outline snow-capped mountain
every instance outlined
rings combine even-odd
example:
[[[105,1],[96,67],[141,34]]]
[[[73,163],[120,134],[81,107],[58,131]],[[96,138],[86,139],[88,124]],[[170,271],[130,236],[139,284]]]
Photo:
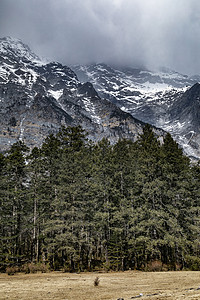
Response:
[[[106,136],[113,143],[120,138],[130,138],[134,140],[137,138],[138,134],[142,132],[143,122],[137,120],[129,114],[123,111],[109,100],[101,99],[91,83],[87,82],[81,83],[74,72],[68,67],[56,62],[47,62],[42,60],[36,55],[20,40],[8,37],[0,39],[0,142],[0,147],[1,151],[7,149],[9,145],[19,140],[24,140],[29,147],[39,146],[48,134],[57,132],[61,125],[70,126],[81,125],[88,133],[89,138],[95,140],[99,140]]]
[[[160,135],[164,132],[155,128],[160,128],[171,133],[190,157],[200,158],[200,134],[199,109],[200,85],[196,82],[200,82],[200,76],[189,77],[164,68],[159,71],[155,72],[144,69],[138,69],[123,67],[113,67],[103,64],[94,64],[86,66],[74,66],[68,67],[56,62],[48,62],[39,58],[30,48],[18,39],[8,37],[0,39],[0,150],[5,150],[13,143],[20,139],[25,141],[29,147],[39,146],[48,134],[57,132],[61,125],[70,126],[81,125],[88,133],[88,139],[99,140],[106,136],[113,144],[120,138],[128,138],[136,140],[146,122],[152,124]]]
[[[92,64],[83,66],[77,65],[72,67],[81,82],[89,81],[93,84],[100,96],[108,99],[119,107],[124,111],[129,113],[136,118],[143,121],[170,132],[184,150],[189,156],[199,158],[200,156],[200,125],[197,121],[196,115],[199,110],[196,105],[191,104],[198,102],[199,95],[198,90],[199,85],[195,83],[200,82],[200,76],[196,75],[191,77],[177,73],[177,72],[164,68],[159,71],[154,72],[144,69],[138,69],[123,67],[112,67],[105,64]],[[197,89],[196,93],[190,92],[190,88],[194,85],[192,91]],[[195,126],[189,126],[195,122]],[[186,110],[183,108],[187,106]],[[187,101],[183,100],[187,98]]]

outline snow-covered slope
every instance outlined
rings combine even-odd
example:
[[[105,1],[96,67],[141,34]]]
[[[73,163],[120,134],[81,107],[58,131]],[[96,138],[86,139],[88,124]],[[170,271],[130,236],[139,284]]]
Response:
[[[190,77],[165,68],[163,68],[155,72],[144,69],[138,69],[123,67],[112,67],[105,64],[93,64],[84,66],[77,65],[72,67],[81,81],[91,81],[101,97],[105,97],[122,109],[122,110],[132,114],[136,118],[170,132],[173,136],[182,146],[187,154],[192,157],[199,157],[200,155],[199,142],[192,143],[194,136],[198,136],[200,131],[200,127],[193,128],[192,131],[186,125],[190,117],[185,114],[184,120],[177,117],[172,117],[171,110],[175,104],[184,94],[189,89],[197,82],[200,81],[200,76],[196,76]],[[192,139],[190,132],[194,132]]]
[[[57,132],[61,125],[72,126],[81,125],[88,133],[90,139],[97,140],[106,137],[113,143],[120,138],[130,138],[135,140],[138,134],[142,132],[143,123],[134,118],[109,101],[101,98],[96,91],[91,83],[81,83],[74,72],[68,67],[56,62],[46,62],[42,60],[30,50],[28,46],[24,45],[22,41],[8,37],[0,39],[0,147],[2,151],[19,139],[23,140],[31,147],[41,144],[47,134]]]
[[[123,67],[113,67],[103,64],[94,64],[86,66],[74,66],[70,68],[57,62],[48,62],[41,59],[31,51],[29,47],[19,40],[8,37],[0,39],[0,149],[4,150],[11,144],[19,139],[24,140],[31,147],[41,144],[45,137],[50,133],[55,132],[63,125],[69,126],[81,125],[89,134],[89,138],[96,140],[106,137],[113,143],[123,137],[135,140],[146,122],[170,132],[181,145],[189,156],[200,158],[200,141],[199,106],[200,92],[199,85],[194,83],[200,81],[200,76],[189,77],[167,69],[155,72],[144,69],[138,69]]]
[[[15,60],[29,61],[36,62],[41,62],[41,59],[35,54],[31,51],[31,49],[20,40],[12,37],[3,37],[5,38],[0,38],[0,50],[1,56],[4,56],[5,60],[10,59],[10,62]]]

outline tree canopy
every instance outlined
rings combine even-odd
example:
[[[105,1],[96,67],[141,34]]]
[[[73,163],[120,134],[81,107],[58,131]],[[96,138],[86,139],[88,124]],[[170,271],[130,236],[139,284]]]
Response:
[[[62,127],[58,134],[48,136],[40,148],[35,148],[30,151],[23,142],[18,142],[12,145],[8,153],[0,154],[0,267],[3,272],[7,266],[22,265],[28,262],[42,262],[49,265],[55,270],[63,268],[69,271],[77,271],[103,269],[111,270],[141,269],[146,270],[155,260],[168,269],[185,268],[200,269],[200,237],[199,233],[200,217],[200,164],[192,165],[168,132],[161,143],[150,126],[146,125],[143,132],[136,142],[123,139],[112,146],[106,138],[95,144],[88,141],[87,136],[81,127]]]

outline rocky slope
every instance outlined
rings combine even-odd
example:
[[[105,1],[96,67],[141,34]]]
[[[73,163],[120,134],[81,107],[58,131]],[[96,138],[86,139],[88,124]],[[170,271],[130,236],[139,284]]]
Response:
[[[196,76],[190,77],[165,68],[162,69],[158,72],[154,72],[144,69],[125,68],[113,66],[112,67],[104,64],[93,64],[84,66],[71,66],[81,81],[90,81],[98,92],[100,96],[108,99],[119,107],[124,111],[129,113],[136,118],[144,122],[146,122],[170,132],[188,155],[194,158],[200,158],[200,141],[199,110],[199,86],[200,76]]]
[[[70,126],[81,125],[88,133],[89,139],[98,140],[105,136],[113,143],[123,137],[135,140],[140,132],[142,132],[143,122],[137,120],[128,113],[123,111],[109,100],[101,99],[91,83],[87,82],[81,83],[74,72],[68,67],[62,65],[56,62],[44,62],[19,40],[8,37],[0,39],[0,150],[3,151],[10,145],[18,140],[24,140],[29,147],[39,146],[48,134],[57,132],[61,125]]]
[[[200,94],[199,76],[189,77],[167,69],[163,69],[158,72],[154,72],[144,69],[138,69],[123,67],[113,67],[103,64],[94,64],[87,66],[74,66],[68,67],[56,62],[43,61],[36,55],[20,40],[8,37],[0,39],[0,150],[3,151],[19,139],[24,140],[29,147],[39,146],[48,134],[57,132],[61,125],[70,126],[81,125],[88,133],[89,138],[96,141],[106,137],[113,143],[120,138],[130,138],[135,140],[142,131],[145,122],[149,123],[156,127],[170,132],[188,155],[193,158],[200,158],[199,98]],[[159,134],[163,134],[162,130],[155,129]]]

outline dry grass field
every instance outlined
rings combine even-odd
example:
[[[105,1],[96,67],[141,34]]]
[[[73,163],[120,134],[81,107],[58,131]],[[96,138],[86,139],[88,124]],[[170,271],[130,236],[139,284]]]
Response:
[[[157,272],[152,273],[148,272],[126,271],[128,272],[98,273],[87,273],[73,274],[57,272],[42,274],[16,274],[12,276],[5,274],[0,274],[0,300],[8,300],[28,300],[32,299],[37,300],[109,300],[116,300],[122,298],[125,300],[136,299],[177,299],[200,299],[200,272],[181,271],[181,272]],[[94,280],[98,275],[100,282],[98,286],[94,286]]]

